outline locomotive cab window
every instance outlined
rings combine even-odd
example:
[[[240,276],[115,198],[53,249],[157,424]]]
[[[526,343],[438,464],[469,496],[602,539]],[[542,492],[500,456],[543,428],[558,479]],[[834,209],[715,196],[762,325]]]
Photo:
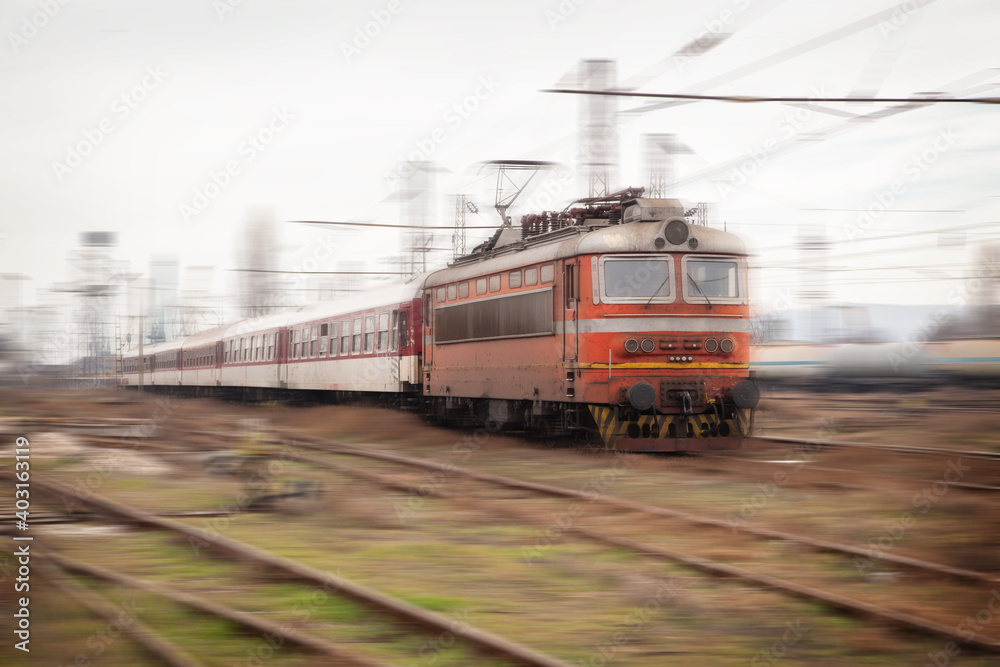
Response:
[[[690,303],[711,304],[721,303],[728,304],[743,303],[743,277],[742,262],[737,257],[684,256],[681,265],[685,301]]]
[[[674,262],[672,257],[660,255],[611,255],[600,258],[600,268],[601,298],[608,303],[671,303],[675,300],[674,277]]]

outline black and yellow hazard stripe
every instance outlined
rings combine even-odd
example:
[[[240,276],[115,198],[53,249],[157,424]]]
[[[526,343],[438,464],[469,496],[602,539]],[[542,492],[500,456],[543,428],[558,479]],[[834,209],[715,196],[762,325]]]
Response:
[[[674,432],[681,437],[688,437],[689,431],[694,438],[710,438],[713,430],[717,432],[721,420],[715,412],[696,415],[642,415],[632,419],[619,418],[617,409],[609,406],[589,405],[588,408],[596,424],[602,440],[607,448],[614,449],[619,438],[628,436],[629,427],[635,425],[642,434],[649,433],[648,438],[668,438],[670,431],[670,425],[674,425]],[[750,436],[750,410],[738,409],[727,413],[731,416],[724,421],[729,427],[731,435]]]

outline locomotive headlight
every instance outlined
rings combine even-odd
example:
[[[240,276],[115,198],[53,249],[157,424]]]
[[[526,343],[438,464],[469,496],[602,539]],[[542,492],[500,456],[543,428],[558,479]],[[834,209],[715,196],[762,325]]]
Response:
[[[734,343],[732,339],[726,338],[721,341],[720,346],[723,353],[729,353],[733,351],[734,347]]]
[[[639,342],[632,338],[626,340],[624,346],[626,351],[630,353],[635,353],[639,348]]]
[[[674,245],[679,245],[688,240],[689,234],[689,228],[685,221],[681,218],[673,218],[665,227],[664,236],[668,242]]]
[[[648,353],[652,352],[655,347],[655,342],[651,339],[647,338],[642,340],[641,344],[641,348],[643,352]]]
[[[715,353],[719,348],[719,344],[717,340],[713,338],[710,338],[705,341],[704,346],[704,351],[711,353]]]

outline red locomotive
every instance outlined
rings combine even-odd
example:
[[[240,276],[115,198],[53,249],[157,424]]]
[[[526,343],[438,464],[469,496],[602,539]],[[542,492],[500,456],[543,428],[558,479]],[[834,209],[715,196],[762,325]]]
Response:
[[[678,200],[641,198],[641,190],[628,189],[606,198],[582,200],[564,212],[525,216],[520,227],[504,226],[490,240],[444,269],[356,297],[236,324],[146,349],[145,383],[157,387],[212,387],[219,391],[261,394],[278,390],[310,390],[391,395],[417,401],[439,418],[462,423],[490,422],[506,428],[536,430],[552,434],[592,431],[607,448],[630,451],[671,451],[734,448],[748,435],[759,393],[749,374],[749,320],[746,251],[741,239],[729,233],[688,223]],[[136,385],[139,363],[137,353],[125,358],[123,383]]]

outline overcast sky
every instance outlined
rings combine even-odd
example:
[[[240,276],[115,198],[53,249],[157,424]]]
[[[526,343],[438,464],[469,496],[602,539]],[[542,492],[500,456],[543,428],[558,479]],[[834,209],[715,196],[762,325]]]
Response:
[[[453,221],[452,193],[468,193],[481,209],[467,224],[493,224],[491,178],[477,173],[477,162],[500,159],[544,159],[574,166],[578,97],[540,93],[539,89],[575,83],[571,75],[582,58],[614,59],[620,79],[641,91],[780,96],[875,94],[896,97],[934,91],[996,96],[1000,91],[1000,54],[996,47],[1000,8],[994,0],[936,0],[901,4],[883,0],[722,0],[703,2],[617,0],[381,1],[338,3],[301,0],[8,0],[0,6],[3,126],[0,130],[0,272],[28,274],[27,296],[67,277],[66,258],[84,230],[118,231],[118,256],[147,273],[150,254],[177,254],[182,266],[216,265],[218,289],[237,262],[234,242],[250,212],[266,208],[275,215],[286,263],[314,254],[320,229],[282,222],[299,219],[401,222],[394,175],[407,157],[435,161],[440,225]],[[850,117],[889,109],[891,105],[829,104],[820,107],[702,102],[627,114],[649,101],[619,101],[621,142],[617,186],[644,185],[639,137],[652,132],[676,134],[692,152],[679,158],[679,198],[717,203],[716,223],[744,235],[758,254],[757,298],[760,304],[797,300],[795,291],[811,279],[842,302],[933,303],[946,301],[958,278],[970,274],[976,246],[998,235],[997,151],[1000,147],[1000,107],[965,104],[928,105],[861,122]],[[395,233],[374,231],[338,234],[337,255],[315,268],[332,271],[339,261],[377,258],[400,253]],[[825,272],[806,276],[794,268],[817,261],[796,249],[797,237],[824,233],[832,243]],[[687,43],[729,32],[732,36],[700,58],[671,57]],[[579,192],[573,183],[552,206],[560,208]],[[446,231],[434,245],[451,245]]]

